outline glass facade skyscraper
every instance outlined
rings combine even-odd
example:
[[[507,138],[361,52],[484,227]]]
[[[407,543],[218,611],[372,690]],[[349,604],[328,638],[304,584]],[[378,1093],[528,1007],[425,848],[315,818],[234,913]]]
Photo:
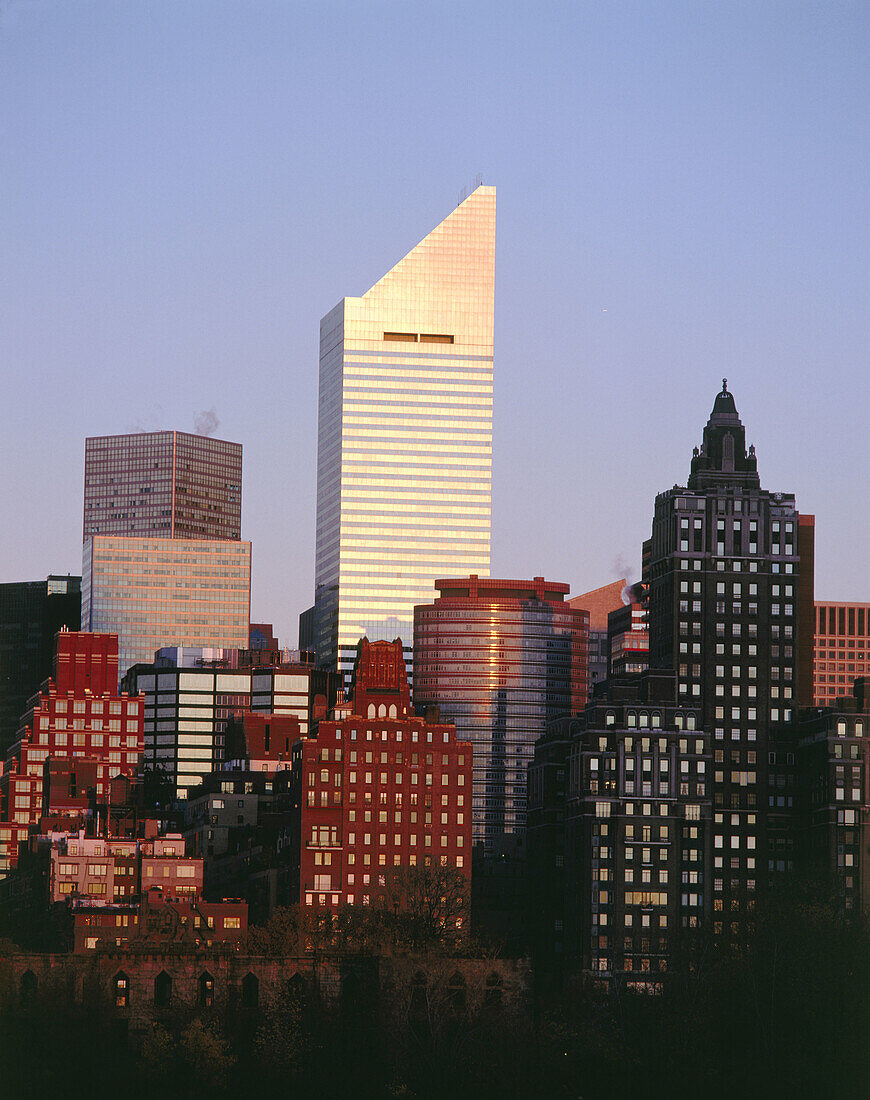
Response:
[[[344,298],[321,322],[320,351],[314,637],[319,663],[351,672],[360,636],[374,641],[401,637],[409,665],[412,649],[414,604],[431,601],[436,577],[473,573],[488,576],[490,559],[495,210],[495,187],[480,186],[361,298]]]

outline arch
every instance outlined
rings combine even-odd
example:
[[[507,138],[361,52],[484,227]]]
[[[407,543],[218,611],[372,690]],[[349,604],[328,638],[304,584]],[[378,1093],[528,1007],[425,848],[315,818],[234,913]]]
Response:
[[[385,717],[387,712],[386,704],[379,704],[378,713],[378,717]]]
[[[455,1010],[459,1010],[464,1009],[466,1005],[467,993],[466,981],[463,975],[457,971],[450,977],[448,985],[448,990],[451,1007]]]
[[[209,1008],[213,1006],[214,1002],[214,978],[208,971],[204,971],[200,976],[199,981],[199,1002],[201,1007]]]
[[[371,718],[376,717],[376,708],[374,703],[369,703],[367,710],[367,716]]]
[[[305,1000],[306,990],[306,985],[305,980],[301,973],[295,972],[286,984],[286,989],[288,998],[301,1006]]]
[[[397,718],[397,709],[396,704],[390,704],[389,711],[389,718],[393,719]]]
[[[122,971],[118,971],[112,980],[111,987],[115,1008],[125,1008],[129,1007],[130,1001],[130,982],[128,976]]]
[[[30,968],[22,974],[20,982],[20,998],[22,1005],[29,1005],[33,1003],[36,995],[38,984],[37,978],[34,972]]]
[[[156,977],[154,981],[154,1003],[156,1007],[168,1007],[172,999],[172,977],[164,969]]]
[[[410,1010],[412,1014],[419,1015],[425,1014],[428,1008],[427,985],[425,974],[421,971],[417,971],[412,978],[411,991]]]
[[[250,972],[243,978],[241,987],[242,997],[242,1007],[247,1008],[254,1008],[258,1007],[259,1001],[259,981],[255,974]]]
[[[496,1008],[501,1007],[503,1000],[503,982],[501,976],[494,971],[486,978],[485,999],[485,1005],[490,1008]]]

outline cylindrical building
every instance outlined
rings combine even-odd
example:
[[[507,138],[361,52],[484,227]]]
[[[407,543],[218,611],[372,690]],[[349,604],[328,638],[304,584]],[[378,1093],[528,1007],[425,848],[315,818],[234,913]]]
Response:
[[[458,737],[474,744],[473,813],[473,842],[491,853],[505,835],[523,833],[526,816],[526,773],[535,743],[553,718],[580,712],[586,703],[587,683],[588,612],[570,607],[565,598],[570,586],[537,578],[531,581],[470,577],[435,581],[440,596],[431,604],[415,607],[413,699],[418,710],[430,704],[439,706],[442,720],[455,723]]]

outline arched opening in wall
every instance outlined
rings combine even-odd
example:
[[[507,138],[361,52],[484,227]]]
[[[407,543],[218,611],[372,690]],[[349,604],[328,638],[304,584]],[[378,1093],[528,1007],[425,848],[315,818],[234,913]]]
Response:
[[[387,712],[386,704],[381,704],[378,709],[378,717],[385,717]]]
[[[287,999],[298,1007],[303,1007],[305,1001],[306,991],[305,978],[297,971],[286,983],[286,991]]]
[[[454,1010],[459,1011],[465,1008],[467,999],[467,992],[465,979],[459,972],[455,972],[451,977],[448,986],[449,999],[451,1006]]]
[[[412,1015],[418,1017],[426,1015],[428,1010],[427,987],[426,977],[422,971],[417,971],[412,980],[410,1004],[409,1008]]]
[[[124,972],[118,972],[112,980],[112,993],[114,1004],[116,1008],[124,1008],[129,1007],[130,1001],[130,990],[129,979]]]
[[[259,980],[253,973],[249,972],[243,979],[241,989],[242,993],[241,1002],[243,1008],[257,1008],[259,1001]]]
[[[376,717],[376,708],[374,703],[369,703],[367,710],[367,716],[371,718]]]
[[[209,1008],[213,1006],[214,1002],[214,978],[209,972],[203,972],[199,979],[199,1002],[201,1007]]]
[[[487,976],[485,992],[485,1006],[489,1008],[497,1008],[501,1007],[503,1000],[503,984],[501,976],[494,972]]]
[[[154,980],[154,1003],[156,1007],[169,1007],[172,997],[172,977],[165,971],[161,971]]]
[[[28,969],[22,976],[20,982],[20,1001],[23,1006],[29,1006],[33,1004],[36,996],[38,984],[36,976],[32,970]]]
[[[394,720],[397,716],[397,708],[395,704],[391,704],[389,708],[389,717]]]

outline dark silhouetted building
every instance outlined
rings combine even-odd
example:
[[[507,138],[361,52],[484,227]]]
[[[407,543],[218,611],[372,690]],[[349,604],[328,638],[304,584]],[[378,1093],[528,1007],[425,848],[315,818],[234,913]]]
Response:
[[[54,636],[62,629],[76,631],[80,628],[81,605],[81,577],[49,576],[47,580],[0,584],[0,756],[4,754],[13,741],[28,700],[51,674],[54,652]]]
[[[750,925],[758,891],[765,884],[772,851],[788,841],[792,797],[781,807],[768,808],[768,755],[771,739],[786,737],[799,700],[799,644],[811,645],[810,637],[799,638],[800,608],[812,599],[812,573],[802,574],[799,540],[810,541],[813,517],[799,517],[793,494],[762,490],[753,446],[746,447],[745,431],[728,388],[723,384],[703,434],[702,445],[694,450],[688,482],[657,495],[651,538],[644,548],[644,580],[648,593],[651,668],[673,668],[677,673],[677,703],[697,708],[713,743],[713,927],[717,935],[739,938]]]

